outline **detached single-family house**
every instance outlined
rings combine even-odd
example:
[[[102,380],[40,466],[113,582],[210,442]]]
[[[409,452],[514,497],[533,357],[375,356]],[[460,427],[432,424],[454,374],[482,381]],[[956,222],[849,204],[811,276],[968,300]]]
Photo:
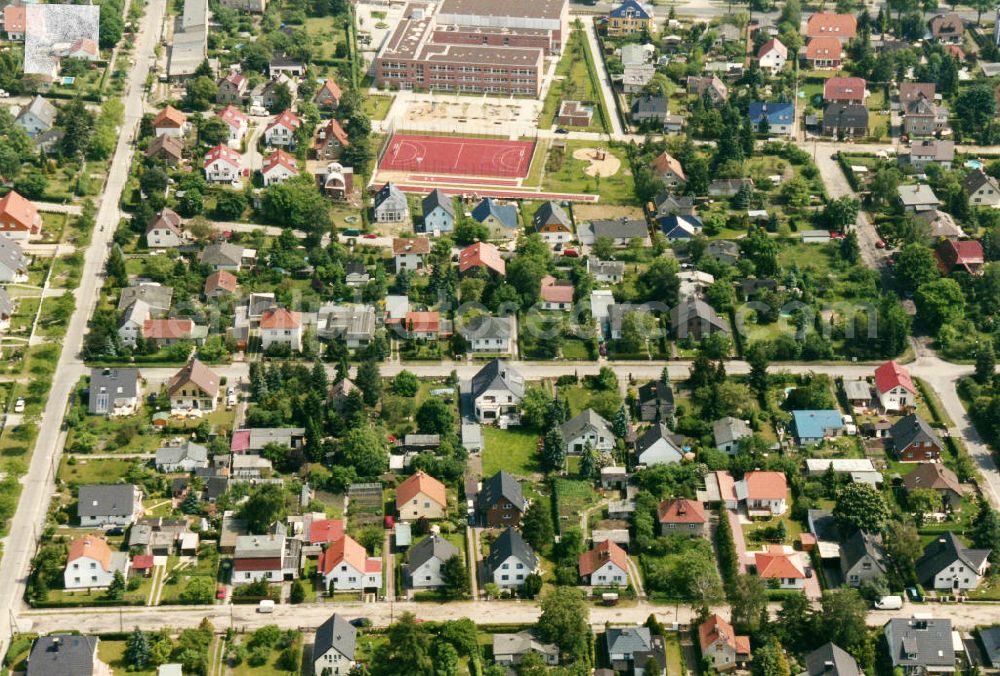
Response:
[[[643,33],[651,34],[656,32],[656,20],[651,5],[641,3],[636,0],[626,0],[610,11],[607,18],[607,31],[609,36],[620,37]]]
[[[492,528],[514,526],[518,525],[527,507],[527,502],[524,496],[520,485],[514,477],[505,471],[501,470],[483,481],[477,497],[478,503],[478,511],[481,522],[485,525]]]
[[[528,576],[536,572],[538,568],[538,560],[536,555],[518,531],[511,527],[507,527],[491,545],[488,557],[485,562],[488,579],[502,589],[521,588]]]
[[[106,415],[112,417],[130,415],[137,411],[141,391],[139,370],[133,368],[92,368],[90,376],[90,382],[88,390],[88,413],[95,415]]]
[[[773,74],[783,69],[788,59],[788,48],[777,38],[771,38],[760,47],[757,54],[760,69]]]
[[[662,636],[652,635],[647,626],[622,628],[610,627],[606,630],[605,636],[607,651],[612,668],[617,672],[631,673],[637,676],[661,676],[665,673],[666,663],[665,644]],[[649,667],[652,663],[656,665],[656,672],[650,672]]]
[[[35,95],[30,102],[20,110],[14,121],[16,125],[24,129],[28,136],[33,138],[52,129],[55,124],[57,112],[56,107],[40,95]]]
[[[508,666],[520,664],[521,660],[527,655],[531,653],[539,655],[546,666],[557,666],[559,662],[559,650],[558,646],[541,642],[531,631],[522,631],[515,634],[493,634],[492,640],[494,661],[498,664]]]
[[[164,207],[148,224],[145,233],[147,247],[153,249],[174,249],[188,244],[192,241],[184,231],[181,217],[170,208]]]
[[[793,103],[777,102],[766,102],[754,101],[749,104],[748,116],[751,122],[758,131],[766,129],[768,134],[777,135],[789,135],[793,132],[795,121],[795,107]]]
[[[691,298],[683,301],[670,310],[670,323],[676,337],[682,340],[690,336],[696,340],[701,340],[705,337],[714,333],[720,332],[728,334],[729,330],[727,321],[719,316],[712,307],[700,299]]]
[[[676,188],[684,183],[686,179],[681,163],[667,152],[663,152],[652,161],[651,168],[654,174],[669,188]]]
[[[493,422],[502,418],[513,420],[518,419],[518,408],[524,396],[525,390],[524,378],[506,361],[494,359],[481,368],[472,379],[470,396],[473,403],[476,417],[480,423]]]
[[[172,410],[199,410],[205,412],[215,411],[218,401],[219,377],[198,359],[193,359],[168,381],[167,388]]]
[[[46,636],[40,636],[34,641],[25,666],[22,670],[28,676],[61,676],[66,673],[75,676],[106,676],[112,673],[111,667],[100,659],[98,649],[100,639],[96,636],[90,636],[75,634],[53,634]],[[24,6],[7,5],[4,13],[8,18],[11,9],[19,9],[22,19],[21,32],[23,29]],[[11,25],[7,17],[7,24],[8,37],[11,36]]]
[[[241,166],[242,158],[240,153],[225,144],[219,144],[208,151],[204,158],[204,170],[206,181],[210,183],[234,183],[238,181],[241,175]]]
[[[580,577],[584,584],[594,587],[624,587],[628,585],[628,555],[622,548],[610,540],[605,540],[579,556],[578,568]]]
[[[129,552],[113,552],[105,539],[92,534],[88,534],[71,542],[64,574],[64,588],[68,590],[107,588],[112,582],[117,571],[127,578],[129,568]],[[33,668],[29,665],[28,673],[33,673]],[[40,669],[37,673],[43,673]]]
[[[953,140],[924,139],[911,142],[909,156],[904,155],[900,158],[907,157],[909,164],[914,168],[922,172],[929,164],[936,164],[945,169],[951,169],[955,156],[955,144]]]
[[[832,642],[828,642],[807,655],[805,659],[806,671],[798,676],[864,676],[864,672],[860,668],[853,656]]]
[[[675,408],[673,391],[671,385],[658,380],[649,382],[639,387],[638,393],[640,416],[641,422],[649,422],[665,420],[672,416]]]
[[[881,408],[887,412],[897,412],[906,411],[916,406],[917,398],[916,388],[907,369],[894,361],[888,361],[877,367],[874,373],[875,384]]]
[[[479,316],[467,320],[461,328],[461,332],[468,342],[472,352],[479,353],[511,354],[513,350],[514,330],[514,318],[510,316],[505,317]]]
[[[832,102],[824,109],[822,125],[823,135],[839,138],[850,138],[867,136],[869,127],[869,110],[862,104],[858,103]]]
[[[866,582],[870,582],[887,574],[887,559],[880,536],[856,528],[853,533],[842,542],[840,548],[840,567],[845,583],[852,587],[857,587]]]
[[[987,549],[970,549],[953,533],[948,531],[926,545],[923,556],[916,562],[917,579],[926,588],[946,592],[960,592],[976,589],[989,568],[988,558],[992,550]]]
[[[736,453],[739,449],[741,440],[752,435],[752,430],[746,421],[730,416],[726,416],[713,422],[713,435],[716,448],[721,451],[731,454]]]
[[[239,272],[243,266],[244,258],[244,250],[241,246],[227,242],[219,241],[207,245],[199,255],[199,262],[203,265],[210,266],[214,271],[225,270],[232,272]]]
[[[158,471],[170,473],[179,472],[192,472],[198,468],[206,468],[209,464],[208,449],[204,446],[188,440],[177,446],[162,447],[156,450],[155,465]]]
[[[34,204],[14,190],[10,191],[0,199],[0,236],[17,240],[28,239],[34,235],[40,234],[43,222],[38,210]]]
[[[287,537],[282,531],[265,535],[241,535],[236,538],[233,563],[232,584],[237,585],[265,580],[270,583],[278,583],[288,579],[298,578],[301,561],[301,540]]]
[[[287,345],[291,351],[296,352],[301,351],[302,347],[303,329],[301,313],[278,307],[265,310],[262,314],[260,320],[260,327],[261,347],[265,352],[273,345]]]
[[[710,102],[716,105],[720,105],[728,100],[729,91],[727,85],[715,74],[703,77],[693,76],[688,76],[686,83],[687,93],[702,98],[707,97]]]
[[[149,145],[145,151],[145,157],[152,158],[163,160],[169,167],[177,166],[183,158],[184,150],[184,142],[179,138],[167,135],[162,135],[155,138]]]
[[[839,411],[831,409],[822,409],[820,410],[797,410],[792,412],[796,441],[801,446],[809,446],[817,444],[825,439],[840,436],[844,429],[843,416]]]
[[[935,491],[941,496],[943,504],[953,511],[959,511],[966,491],[960,482],[956,474],[941,462],[926,462],[919,464],[916,468],[903,477],[903,484],[907,491],[911,491],[919,489],[930,489]]]
[[[518,213],[517,206],[513,204],[501,204],[496,199],[488,197],[481,200],[472,211],[471,216],[474,220],[488,228],[490,239],[497,240],[511,239],[517,237],[518,223]]]
[[[204,290],[205,298],[219,298],[234,295],[238,287],[238,280],[236,276],[225,270],[221,270],[211,273],[206,279]]]
[[[337,119],[330,119],[317,127],[309,153],[312,159],[328,161],[339,159],[344,148],[350,146],[349,137]]]
[[[442,576],[442,568],[445,562],[455,556],[461,556],[457,547],[443,537],[437,534],[432,534],[409,549],[406,558],[406,569],[404,575],[408,582],[408,586],[413,589],[438,589],[444,586],[445,582]]]
[[[676,534],[684,534],[701,537],[707,534],[708,528],[708,518],[704,506],[700,501],[683,498],[677,498],[660,502],[658,506],[658,519],[660,526],[660,535],[665,536]]]
[[[447,513],[447,493],[444,484],[422,471],[418,471],[399,484],[396,490],[396,509],[399,519],[405,521],[415,521],[419,519],[442,519]]]
[[[975,169],[967,174],[962,182],[962,187],[968,196],[970,206],[1000,206],[1000,185],[995,178],[987,174],[981,169]]]
[[[77,512],[81,527],[93,527],[98,528],[116,526],[128,526],[143,512],[142,491],[132,484],[92,484],[79,486]]]
[[[651,121],[656,122],[661,124],[665,123],[669,116],[669,106],[668,99],[664,96],[649,95],[645,95],[634,97],[630,110],[630,118],[633,123],[638,124]]]
[[[800,589],[804,588],[807,573],[802,554],[787,546],[778,544],[770,544],[765,551],[754,553],[754,562],[758,577],[766,581],[775,580],[778,587],[782,589]]]
[[[903,105],[904,118],[903,123],[904,132],[913,137],[931,136],[948,128],[949,112],[947,108],[936,103],[932,93],[931,97],[920,97]],[[901,98],[903,90],[901,86]]]
[[[23,41],[25,37],[26,9],[24,5],[7,4],[3,9],[3,27],[8,39],[14,41]]]
[[[716,671],[722,673],[742,667],[751,658],[750,637],[737,635],[732,626],[717,614],[712,614],[706,621],[699,626],[699,640],[702,658],[707,660]]]
[[[560,429],[566,444],[566,453],[571,454],[582,454],[588,445],[597,452],[610,452],[614,447],[615,438],[610,423],[589,407],[579,414],[561,425]]]
[[[839,69],[841,65],[843,56],[843,49],[842,42],[834,37],[817,37],[809,40],[805,49],[805,60],[810,68],[817,69]]]
[[[487,270],[501,277],[506,276],[505,263],[496,246],[487,242],[477,242],[462,250],[459,254],[459,274],[463,275],[481,269]]]
[[[568,280],[557,279],[548,274],[540,280],[539,298],[541,302],[541,310],[570,311],[573,305],[574,289],[572,281]]]
[[[185,114],[181,111],[167,104],[154,118],[152,123],[155,136],[166,135],[178,137],[185,135],[190,129],[190,125]]]
[[[890,429],[889,434],[893,441],[893,448],[898,459],[902,462],[915,462],[938,461],[944,445],[935,431],[924,419],[915,414],[909,414],[896,422]]]
[[[264,159],[261,171],[264,185],[269,186],[274,185],[299,176],[296,159],[284,151],[279,149],[273,152]]]
[[[335,613],[317,628],[313,645],[312,655],[313,663],[313,673],[319,676],[327,675],[332,676],[344,676],[350,673],[355,665],[355,658],[357,629],[342,615]]]
[[[289,110],[285,110],[273,119],[265,128],[263,134],[266,145],[274,147],[294,147],[296,130],[302,125],[302,121],[296,114]]]
[[[956,672],[956,658],[951,619],[938,619],[921,615],[905,618],[894,618],[889,620],[884,627],[884,635],[891,664],[894,669],[898,669],[908,676],[917,676],[925,674],[952,673]]]
[[[452,196],[438,189],[434,189],[423,198],[422,205],[424,219],[423,232],[436,236],[443,233],[451,233],[454,229],[456,217]]]
[[[623,280],[625,269],[625,265],[623,261],[602,261],[589,256],[586,260],[586,268],[588,273],[591,274],[598,283],[611,284],[615,284],[619,283]]]
[[[752,516],[760,515],[770,517],[779,516],[787,510],[787,500],[788,487],[784,472],[766,471],[759,471],[755,470],[745,474],[743,479],[735,483],[736,496],[738,500],[745,503],[748,513]]]
[[[867,94],[865,79],[858,77],[833,77],[826,80],[824,84],[823,97],[825,102],[856,103],[863,104]]]
[[[935,16],[930,20],[929,25],[932,38],[940,44],[955,45],[961,45],[966,31],[964,21],[961,16],[956,13],[952,12],[945,14],[940,14]]]
[[[228,144],[231,148],[240,149],[244,137],[249,128],[249,118],[243,111],[232,105],[227,105],[216,116],[226,124],[228,131]]]
[[[247,78],[239,72],[235,71],[230,71],[226,76],[219,81],[217,86],[216,103],[223,105],[242,105],[247,94],[248,82]]]
[[[985,261],[984,250],[980,242],[973,240],[956,240],[948,239],[941,242],[935,250],[935,257],[938,268],[943,275],[949,275],[956,270],[964,272],[973,276],[978,276],[982,274]]]
[[[430,241],[427,237],[407,238],[397,238],[392,239],[392,250],[395,268],[397,274],[405,270],[413,272],[425,270],[425,260],[431,249]]]
[[[805,36],[809,38],[826,37],[834,37],[845,43],[856,36],[857,28],[857,19],[850,14],[842,14],[823,11],[814,13],[809,17]]]
[[[597,240],[606,239],[610,241],[613,246],[620,248],[628,246],[632,241],[637,241],[646,247],[650,246],[651,240],[647,224],[645,220],[622,217],[615,219],[597,219],[582,225],[578,230],[578,235],[581,242],[585,244],[594,244]]]
[[[532,225],[535,231],[539,233],[544,241],[549,244],[557,244],[570,241],[573,236],[572,224],[566,211],[557,203],[551,200],[542,203],[532,216]]]
[[[663,422],[653,425],[637,438],[635,443],[636,463],[648,466],[679,463],[683,458],[685,452],[682,447],[682,437],[671,432]]]
[[[331,77],[327,77],[317,91],[312,100],[319,108],[333,110],[339,107],[339,103],[342,97],[342,91],[337,82]]]
[[[385,184],[375,195],[373,212],[375,223],[397,223],[404,222],[409,219],[409,212],[408,203],[405,195],[396,184],[390,182]]]

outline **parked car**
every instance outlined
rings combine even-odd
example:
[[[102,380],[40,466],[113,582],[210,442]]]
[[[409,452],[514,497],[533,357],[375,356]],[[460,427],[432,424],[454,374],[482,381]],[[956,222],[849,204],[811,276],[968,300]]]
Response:
[[[257,612],[260,613],[269,614],[274,612],[275,602],[272,600],[261,600],[259,603]]]
[[[225,600],[227,596],[227,590],[225,586],[220,586],[217,590],[216,595],[216,599],[221,600]]]
[[[903,600],[902,596],[896,595],[887,595],[889,596],[884,596],[875,602],[874,607],[881,610],[898,610],[902,608],[903,604]]]
[[[23,413],[25,409],[25,401],[23,397],[18,397],[15,403],[14,408],[14,413]]]
[[[910,601],[919,603],[924,601],[924,597],[916,587],[907,587],[906,590],[906,594]]]

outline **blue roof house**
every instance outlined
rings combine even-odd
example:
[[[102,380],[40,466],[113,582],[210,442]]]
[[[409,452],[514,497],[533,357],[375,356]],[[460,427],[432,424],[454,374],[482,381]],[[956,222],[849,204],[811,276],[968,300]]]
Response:
[[[763,118],[767,118],[768,133],[772,135],[791,135],[794,127],[795,117],[795,107],[793,103],[777,102],[754,102],[749,103],[749,118],[755,128],[759,129]]]
[[[836,410],[798,410],[792,412],[796,439],[800,445],[804,446],[817,444],[825,438],[839,436],[844,426],[842,414]]]
[[[669,241],[684,240],[693,238],[701,233],[703,228],[703,221],[699,216],[693,215],[665,215],[657,218],[657,222],[661,230]]]
[[[517,236],[518,224],[518,211],[516,206],[512,204],[500,204],[492,198],[484,198],[471,212],[472,217],[478,222],[487,226],[490,231],[490,239],[512,239]]]

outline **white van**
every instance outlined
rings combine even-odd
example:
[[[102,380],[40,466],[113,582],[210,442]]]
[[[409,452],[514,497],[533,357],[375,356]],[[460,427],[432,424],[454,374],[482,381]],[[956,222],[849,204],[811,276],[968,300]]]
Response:
[[[890,595],[888,596],[884,596],[874,603],[874,608],[881,610],[898,610],[902,608],[903,604],[903,600],[902,596],[896,595]]]
[[[274,600],[261,600],[258,607],[257,612],[259,613],[270,614],[274,612],[275,604]]]

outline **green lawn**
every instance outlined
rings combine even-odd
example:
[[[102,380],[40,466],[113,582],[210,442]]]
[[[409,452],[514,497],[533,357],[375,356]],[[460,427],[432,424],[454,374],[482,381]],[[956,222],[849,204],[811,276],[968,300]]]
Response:
[[[664,637],[667,662],[667,676],[682,676],[685,672],[679,635],[675,632],[667,632]]]
[[[598,141],[570,140],[565,142],[565,148],[551,147],[546,162],[542,186],[544,191],[592,194],[599,194],[601,204],[633,204],[634,194],[632,173],[623,150],[617,147],[610,148]],[[577,149],[602,147],[608,154],[620,159],[621,165],[614,175],[598,178],[588,176],[584,171],[592,163],[586,159],[574,159],[573,154]]]
[[[603,99],[595,85],[588,67],[588,60],[593,63],[594,57],[590,52],[589,45],[582,30],[573,30],[556,70],[556,79],[549,88],[538,123],[539,129],[549,129],[553,124],[562,101],[571,99],[593,105],[594,111],[590,125],[581,129],[600,132],[604,131],[604,122],[607,114],[604,108]]]
[[[64,456],[61,461],[58,475],[61,480],[67,483],[74,483],[80,485],[98,483],[117,483],[128,471],[132,464],[132,460],[104,459],[86,459],[85,457],[75,456],[70,457]]]
[[[745,536],[748,550],[759,549],[762,543],[750,537],[753,532],[757,530],[777,526],[779,522],[784,523],[786,531],[786,536],[784,544],[790,545],[796,541],[802,531],[802,527],[800,523],[791,518],[790,511],[786,511],[784,514],[777,518],[773,518],[766,520],[756,520],[750,524],[743,524],[741,527]]]
[[[116,676],[123,674],[128,674],[138,676],[155,676],[156,670],[137,671],[132,669],[125,663],[124,656],[127,642],[122,640],[108,640],[102,639],[98,645],[98,655],[101,661],[110,666]]]
[[[394,100],[394,96],[380,95],[370,95],[365,98],[363,107],[365,112],[371,120],[384,120],[388,113]]]
[[[535,454],[538,437],[537,433],[516,429],[501,430],[495,427],[483,426],[484,448],[482,454],[484,476],[491,476],[501,469],[505,470],[516,476],[525,477],[539,471]]]
[[[599,498],[592,485],[589,481],[583,481],[561,478],[556,480],[556,490],[558,498],[559,524],[560,529],[578,526],[580,517],[583,512],[598,502]]]

